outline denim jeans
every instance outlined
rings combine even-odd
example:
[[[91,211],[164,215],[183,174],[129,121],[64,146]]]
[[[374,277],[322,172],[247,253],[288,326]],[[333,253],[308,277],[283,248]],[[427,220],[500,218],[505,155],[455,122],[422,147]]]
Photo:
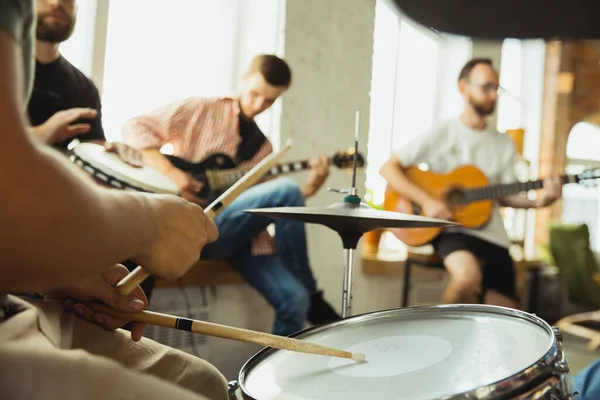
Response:
[[[600,359],[597,359],[573,377],[573,382],[574,390],[580,394],[574,398],[578,400],[595,400],[600,399]]]
[[[279,178],[262,183],[247,190],[228,206],[214,219],[219,231],[218,241],[205,246],[201,255],[201,259],[228,259],[252,286],[258,290],[275,309],[275,319],[273,333],[286,336],[301,330],[306,319],[310,296],[318,290],[308,259],[305,223],[289,220],[272,219],[243,212],[248,209],[274,207],[304,206],[304,199],[297,183],[288,178]],[[276,254],[255,256],[251,255],[251,242],[253,237],[262,231],[273,222],[275,226],[275,236]]]

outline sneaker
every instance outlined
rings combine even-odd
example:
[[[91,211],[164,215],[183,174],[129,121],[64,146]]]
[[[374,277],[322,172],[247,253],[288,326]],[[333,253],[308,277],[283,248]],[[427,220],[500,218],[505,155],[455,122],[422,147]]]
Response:
[[[324,300],[322,291],[319,291],[311,295],[309,308],[307,318],[310,323],[314,325],[319,325],[325,323],[336,321],[341,319],[341,315],[338,314],[328,302]]]

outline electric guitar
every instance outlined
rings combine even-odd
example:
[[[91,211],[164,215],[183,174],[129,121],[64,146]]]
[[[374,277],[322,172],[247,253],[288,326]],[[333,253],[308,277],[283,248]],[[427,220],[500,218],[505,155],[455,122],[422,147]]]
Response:
[[[177,168],[191,174],[194,178],[203,183],[203,187],[198,196],[202,198],[206,198],[209,204],[241,178],[251,169],[247,167],[243,168],[239,167],[237,162],[228,155],[220,153],[215,153],[205,157],[201,162],[193,163],[172,155],[165,155],[166,158]],[[310,168],[308,159],[299,161],[282,163],[275,166],[264,176],[266,177],[305,170]],[[354,148],[351,149],[337,152],[331,157],[328,158],[329,165],[333,165],[340,169],[348,169],[353,167]],[[364,166],[364,159],[361,153],[357,153],[357,168]]]
[[[467,228],[475,229],[483,227],[491,218],[494,207],[494,201],[504,196],[543,188],[543,180],[490,185],[488,180],[481,170],[474,166],[465,166],[456,169],[446,174],[439,174],[422,170],[417,167],[410,167],[406,169],[405,173],[410,180],[431,196],[446,203],[449,210],[452,214],[452,220]],[[443,228],[395,228],[390,230],[397,238],[407,245],[415,247],[426,245],[438,236]],[[423,215],[419,205],[387,187],[384,200],[384,210],[416,215]],[[574,175],[565,175],[561,177],[562,184],[575,183],[582,183],[592,179],[600,179],[600,169],[593,169]]]

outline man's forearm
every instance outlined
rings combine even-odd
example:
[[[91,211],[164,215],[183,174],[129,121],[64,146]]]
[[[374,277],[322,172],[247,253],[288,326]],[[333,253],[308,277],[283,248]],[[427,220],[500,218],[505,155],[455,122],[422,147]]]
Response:
[[[35,127],[30,127],[29,130],[33,137],[35,137],[40,143],[45,144],[52,144],[52,139],[51,137],[45,128],[43,124]]]
[[[143,150],[138,150],[142,155],[144,163],[155,169],[160,172],[167,175],[175,169],[173,165],[159,150],[155,149],[145,149]]]
[[[139,194],[101,188],[92,181],[88,176],[55,151],[42,145],[32,145],[19,147],[20,157],[6,157],[0,153],[0,169],[12,168],[13,174],[1,174],[0,185],[3,189],[3,202],[0,212],[0,222],[6,229],[2,230],[2,259],[0,263],[0,291],[25,290],[43,290],[69,284],[106,266],[136,255],[150,239],[154,230],[151,213],[145,199]]]
[[[501,198],[499,202],[501,206],[513,208],[518,209],[524,209],[537,208],[543,206],[536,200],[531,200],[525,196],[517,195],[504,196],[506,197]]]

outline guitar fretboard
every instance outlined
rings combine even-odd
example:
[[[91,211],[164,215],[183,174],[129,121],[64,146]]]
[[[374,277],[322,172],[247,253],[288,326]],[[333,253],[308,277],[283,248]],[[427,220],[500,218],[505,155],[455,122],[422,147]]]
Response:
[[[235,168],[237,169],[219,170],[207,172],[207,176],[210,182],[211,187],[216,188],[225,188],[231,186],[245,175],[251,168]],[[272,167],[264,176],[274,176],[285,173],[299,172],[311,168],[307,160],[302,160],[300,161],[282,163]],[[328,161],[331,165],[333,159],[329,158]]]
[[[477,188],[467,189],[464,190],[464,202],[467,203],[485,200],[490,200],[500,198],[509,195],[543,188],[544,184],[544,180],[535,180],[533,181],[521,182],[506,184],[491,185]],[[576,175],[563,175],[561,179],[562,184],[575,183],[579,180]]]

